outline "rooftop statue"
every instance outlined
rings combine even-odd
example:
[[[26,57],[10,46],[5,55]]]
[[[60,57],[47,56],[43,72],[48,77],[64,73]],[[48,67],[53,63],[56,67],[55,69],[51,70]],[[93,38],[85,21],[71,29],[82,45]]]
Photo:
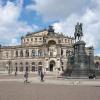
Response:
[[[75,42],[78,37],[78,40],[81,40],[81,38],[83,35],[82,27],[82,23],[80,23],[78,22],[76,26],[75,24],[75,34],[74,32]]]
[[[54,31],[53,26],[49,26],[48,32],[50,32],[54,33]]]

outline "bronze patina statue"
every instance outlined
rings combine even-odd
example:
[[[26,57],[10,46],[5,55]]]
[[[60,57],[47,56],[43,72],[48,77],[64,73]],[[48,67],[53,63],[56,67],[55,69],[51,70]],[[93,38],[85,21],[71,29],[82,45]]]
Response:
[[[74,32],[75,42],[78,36],[78,40],[81,40],[81,38],[83,35],[82,27],[82,23],[80,23],[78,22],[76,26],[75,24],[75,34]]]

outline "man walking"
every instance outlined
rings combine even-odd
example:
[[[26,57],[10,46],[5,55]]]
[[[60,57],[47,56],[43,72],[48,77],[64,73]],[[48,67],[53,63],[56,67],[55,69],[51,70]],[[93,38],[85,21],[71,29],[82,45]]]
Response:
[[[28,83],[28,72],[26,71],[24,75],[25,79],[24,83]]]
[[[44,75],[42,71],[41,72],[40,74],[41,80],[42,83],[44,80],[43,81]]]

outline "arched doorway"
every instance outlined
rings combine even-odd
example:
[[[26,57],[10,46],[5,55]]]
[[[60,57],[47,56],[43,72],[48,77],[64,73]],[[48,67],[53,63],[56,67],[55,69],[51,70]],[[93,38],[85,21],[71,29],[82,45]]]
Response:
[[[55,65],[55,61],[51,60],[53,61],[50,61],[49,66],[49,71],[53,71],[53,69]]]
[[[49,40],[51,41],[48,41],[48,45],[55,45],[57,43],[53,40]]]

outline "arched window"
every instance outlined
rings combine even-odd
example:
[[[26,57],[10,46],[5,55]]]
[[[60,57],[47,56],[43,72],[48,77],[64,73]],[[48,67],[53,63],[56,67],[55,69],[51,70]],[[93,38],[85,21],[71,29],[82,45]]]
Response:
[[[42,62],[39,62],[38,65],[42,65]]]
[[[26,66],[27,65],[30,63],[26,62]]]
[[[40,56],[41,58],[42,54],[42,50],[38,50],[38,56]]]
[[[35,57],[35,50],[32,50],[32,57]]]
[[[17,66],[17,63],[15,63],[15,66]]]
[[[29,57],[29,50],[26,50],[26,57]]]
[[[20,66],[23,66],[23,63],[21,61]]]
[[[55,45],[56,43],[56,41],[52,40],[51,39],[48,43],[48,45]]]
[[[32,65],[35,65],[35,62],[32,62]]]
[[[35,66],[32,66],[31,72],[32,70],[32,72],[35,71]]]
[[[18,57],[18,51],[16,51],[16,57]]]
[[[20,57],[23,57],[23,51],[21,49],[20,53]]]

